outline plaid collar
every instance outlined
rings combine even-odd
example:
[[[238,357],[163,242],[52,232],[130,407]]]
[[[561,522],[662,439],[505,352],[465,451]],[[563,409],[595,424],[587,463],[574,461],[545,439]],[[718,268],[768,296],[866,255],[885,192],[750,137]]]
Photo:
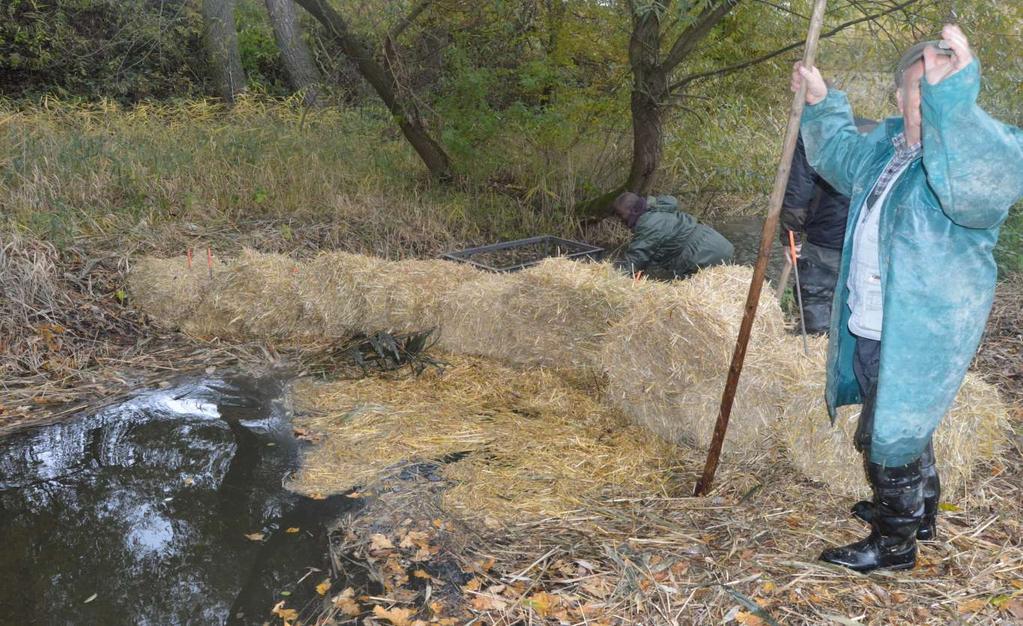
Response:
[[[893,146],[895,147],[897,160],[904,162],[912,159],[919,155],[922,151],[921,141],[909,146],[904,133],[900,132],[891,139]]]

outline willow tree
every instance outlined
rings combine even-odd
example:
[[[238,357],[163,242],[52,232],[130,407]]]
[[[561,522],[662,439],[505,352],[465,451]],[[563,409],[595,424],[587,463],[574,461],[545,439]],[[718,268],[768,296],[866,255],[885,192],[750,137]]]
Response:
[[[219,95],[225,102],[232,103],[237,95],[246,89],[246,78],[242,65],[235,22],[235,0],[202,0],[202,11],[205,33],[205,41],[210,70]]]

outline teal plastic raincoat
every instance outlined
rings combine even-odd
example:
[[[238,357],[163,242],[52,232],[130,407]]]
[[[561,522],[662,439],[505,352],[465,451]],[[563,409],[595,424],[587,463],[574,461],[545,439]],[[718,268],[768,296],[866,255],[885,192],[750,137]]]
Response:
[[[919,457],[937,425],[950,408],[979,345],[993,299],[997,271],[992,252],[1010,207],[1023,195],[1023,131],[992,119],[977,105],[981,76],[979,62],[974,63],[934,86],[922,80],[922,156],[903,173],[881,209],[879,246],[882,289],[884,298],[880,364],[870,461],[890,466],[903,466]],[[890,119],[868,135],[859,135],[845,94],[831,89],[824,101],[804,109],[802,135],[811,165],[840,192],[852,198],[831,327],[827,372],[826,401],[832,420],[838,407],[862,402],[852,366],[855,338],[849,330],[848,279],[853,232],[866,197],[895,151],[891,139],[903,130],[902,119]]]

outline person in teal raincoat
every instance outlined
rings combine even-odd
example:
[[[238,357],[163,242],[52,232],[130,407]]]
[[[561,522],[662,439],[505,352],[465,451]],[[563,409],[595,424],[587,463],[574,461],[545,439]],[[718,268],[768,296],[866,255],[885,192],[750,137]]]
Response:
[[[658,278],[684,278],[705,267],[730,262],[734,252],[733,246],[726,238],[709,226],[699,223],[696,218],[680,210],[677,199],[669,195],[645,198],[634,193],[626,192],[618,196],[612,204],[612,210],[635,234],[623,257],[617,264],[619,268],[630,273],[644,272]]]
[[[872,523],[870,537],[850,545],[826,550],[820,559],[861,571],[910,568],[915,565],[917,536],[934,537],[938,482],[930,443],[932,433],[949,410],[977,350],[993,299],[997,271],[992,252],[1009,209],[1023,194],[1023,131],[994,120],[977,105],[982,72],[961,29],[951,24],[943,28],[942,41],[920,43],[904,55],[896,71],[897,99],[902,118],[889,119],[866,137],[857,133],[847,96],[826,86],[818,70],[796,64],[791,87],[808,86],[801,130],[810,164],[836,189],[852,198],[831,328],[827,367],[826,401],[833,421],[838,406],[863,403],[857,445],[864,453],[868,479],[874,495],[872,502],[858,503],[853,512]]]

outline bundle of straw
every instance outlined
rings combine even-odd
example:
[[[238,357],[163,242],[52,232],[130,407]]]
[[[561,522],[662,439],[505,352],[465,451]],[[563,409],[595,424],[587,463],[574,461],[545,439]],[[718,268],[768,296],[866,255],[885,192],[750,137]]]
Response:
[[[382,262],[371,276],[363,274],[360,278],[372,278],[362,285],[361,292],[366,302],[365,314],[357,326],[362,332],[371,333],[381,330],[394,333],[409,333],[431,329],[438,329],[444,325],[443,300],[463,284],[479,279],[481,272],[466,264],[441,260],[413,260],[393,262]]]
[[[600,369],[598,356],[612,325],[622,319],[648,285],[625,276],[608,264],[578,262],[554,257],[518,273],[484,277],[453,292],[445,303],[445,323],[442,344],[455,351],[482,354],[516,363],[554,367]]]
[[[193,313],[182,325],[184,331],[197,336],[206,337],[212,336],[234,339],[249,339],[253,338],[285,340],[312,337],[322,334],[322,325],[306,312],[301,300],[297,298],[299,264],[288,257],[278,254],[263,254],[246,248],[237,259],[215,276],[210,288]]]
[[[190,260],[183,255],[169,258],[143,257],[137,261],[128,276],[128,289],[130,298],[142,310],[149,315],[156,324],[171,329],[179,329],[192,315],[211,287],[212,282],[210,266],[205,258]],[[212,261],[212,274],[217,277],[225,267],[215,257]]]
[[[366,286],[373,283],[377,274],[388,262],[379,258],[343,252],[331,252],[320,254],[300,269],[297,282],[298,298],[313,317],[322,323],[322,332],[328,337],[337,338],[346,337],[364,328],[369,306],[366,294]]]
[[[713,431],[752,273],[751,267],[721,266],[705,269],[688,280],[646,289],[622,322],[613,329],[600,357],[608,382],[608,396],[632,418],[663,437],[677,443],[706,447]],[[763,449],[785,391],[776,373],[782,363],[794,357],[799,341],[786,334],[781,310],[772,294],[764,290],[735,399],[724,450],[725,454],[749,456]]]

